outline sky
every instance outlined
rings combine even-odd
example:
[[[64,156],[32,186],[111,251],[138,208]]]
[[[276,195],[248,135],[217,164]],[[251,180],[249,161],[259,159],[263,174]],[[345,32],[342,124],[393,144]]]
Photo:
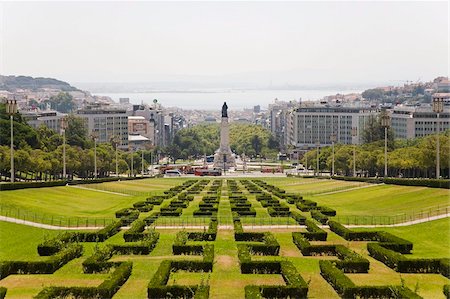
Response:
[[[336,2],[0,2],[0,74],[51,77],[71,82],[199,82],[227,84],[237,82],[258,86],[383,82],[398,84],[407,80],[429,80],[442,75],[448,76],[449,60],[449,5],[447,1],[435,2]]]

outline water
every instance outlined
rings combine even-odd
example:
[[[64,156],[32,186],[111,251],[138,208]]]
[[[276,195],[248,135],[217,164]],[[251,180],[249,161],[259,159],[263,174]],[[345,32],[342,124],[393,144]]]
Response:
[[[355,93],[359,93],[363,91],[359,89],[335,90],[337,89],[303,89],[301,90],[222,90],[178,91],[156,91],[141,93],[94,93],[95,95],[111,97],[116,103],[121,98],[129,98],[131,104],[142,104],[140,103],[152,104],[155,98],[165,107],[178,107],[183,109],[216,110],[221,107],[225,100],[230,110],[241,110],[245,108],[253,108],[253,106],[260,105],[263,110],[277,98],[284,101],[296,100],[297,102],[300,98],[304,101],[309,100],[318,100],[328,95]]]

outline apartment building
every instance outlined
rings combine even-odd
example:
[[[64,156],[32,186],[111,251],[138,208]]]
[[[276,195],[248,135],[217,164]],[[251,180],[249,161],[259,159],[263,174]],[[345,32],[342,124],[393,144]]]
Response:
[[[84,108],[77,111],[77,116],[83,118],[88,129],[88,134],[97,137],[97,142],[102,143],[111,142],[111,140],[117,136],[119,140],[118,148],[124,149],[128,149],[128,116],[125,108],[117,108],[109,105],[93,103],[95,104],[88,105]]]
[[[326,146],[332,144],[331,136],[335,133],[336,143],[347,144],[362,144],[362,131],[371,118],[377,117],[379,110],[375,108],[365,107],[367,108],[351,107],[327,106],[319,106],[314,106],[296,108],[289,112],[289,117],[287,117],[287,132],[286,136],[288,143],[297,148],[307,149],[314,147],[318,144],[321,146]]]

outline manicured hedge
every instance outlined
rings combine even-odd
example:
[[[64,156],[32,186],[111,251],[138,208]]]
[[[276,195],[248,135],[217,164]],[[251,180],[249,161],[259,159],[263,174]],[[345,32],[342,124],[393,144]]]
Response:
[[[326,224],[328,222],[329,218],[318,210],[311,210],[310,212],[313,219],[317,220],[318,221],[322,224]]]
[[[159,239],[159,232],[153,231],[146,234],[143,239],[139,242],[117,245],[112,245],[114,253],[127,255],[131,254],[142,255],[147,255],[153,250],[157,243]]]
[[[450,284],[446,284],[448,285],[444,285],[443,290],[443,292],[447,299],[449,299],[450,297]]]
[[[113,250],[111,245],[108,245],[103,248],[98,248],[94,249],[94,253],[85,260],[83,261],[82,265],[84,273],[103,273],[107,271],[112,267],[118,264],[114,262],[108,261],[113,255]]]
[[[351,177],[333,176],[332,178],[337,180],[354,181],[373,183],[377,184],[381,183],[390,184],[402,185],[411,186],[423,186],[435,188],[443,188],[450,189],[450,180],[440,179],[420,179],[398,178],[375,178]]]
[[[358,232],[350,230],[340,223],[332,220],[331,219],[328,223],[330,230],[334,232],[345,239],[349,241],[377,241],[378,239],[378,232],[370,231],[358,231]]]
[[[58,180],[60,181],[39,182],[22,182],[8,183],[4,183],[0,184],[0,191],[14,190],[30,188],[38,188],[49,187],[60,186],[64,186],[68,183],[67,182],[66,180]]]
[[[122,262],[111,275],[109,279],[106,280],[101,284],[97,287],[46,287],[34,298],[39,299],[62,298],[72,297],[77,298],[112,298],[114,295],[120,288],[128,279],[131,274],[132,270],[132,262]]]
[[[326,241],[327,237],[327,232],[322,229],[318,227],[314,221],[308,219],[305,222],[307,230],[307,232],[303,232],[301,233],[307,240],[314,241]]]
[[[5,261],[0,263],[0,279],[4,278],[11,274],[51,274],[73,259],[81,256],[83,251],[83,246],[79,244],[70,244],[59,252],[51,256],[48,260],[42,261]]]
[[[329,283],[342,298],[402,298],[417,299],[422,298],[407,287],[395,286],[357,286],[339,269],[330,261],[320,260],[319,264],[321,276]]]
[[[52,239],[46,240],[43,243],[39,244],[37,248],[39,255],[44,256],[49,256],[54,254],[60,251],[67,243],[74,242],[103,242],[110,237],[119,232],[123,224],[123,220],[118,220],[99,230],[95,232],[67,232],[60,234]]]
[[[306,217],[300,214],[299,212],[295,211],[291,211],[290,214],[291,218],[292,218],[300,225],[305,225]]]
[[[183,260],[172,261],[166,260],[162,261],[157,271],[149,283],[147,289],[148,298],[198,298],[205,299],[209,298],[209,286],[205,285],[189,286],[184,286],[176,285],[166,286],[171,272],[175,272],[181,270],[192,272],[208,272],[212,271],[214,256],[214,245],[205,245],[203,251],[203,261]]]
[[[133,242],[141,240],[148,234],[144,233],[143,233],[145,229],[146,225],[145,221],[143,220],[138,219],[133,222],[131,227],[123,235],[125,242]]]
[[[400,253],[384,247],[382,243],[368,243],[367,246],[370,256],[380,261],[389,267],[393,269],[398,272],[405,273],[441,273],[441,259],[410,259]],[[445,273],[445,269],[443,272]]]

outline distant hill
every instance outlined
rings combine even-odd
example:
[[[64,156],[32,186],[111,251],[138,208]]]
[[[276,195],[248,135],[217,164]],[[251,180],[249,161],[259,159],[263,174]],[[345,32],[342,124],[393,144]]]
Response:
[[[45,78],[39,77],[35,78],[27,76],[4,76],[0,75],[0,90],[14,91],[17,89],[26,89],[35,91],[43,88],[47,88],[58,89],[64,91],[77,91],[80,90],[72,86],[66,82],[50,78]]]

